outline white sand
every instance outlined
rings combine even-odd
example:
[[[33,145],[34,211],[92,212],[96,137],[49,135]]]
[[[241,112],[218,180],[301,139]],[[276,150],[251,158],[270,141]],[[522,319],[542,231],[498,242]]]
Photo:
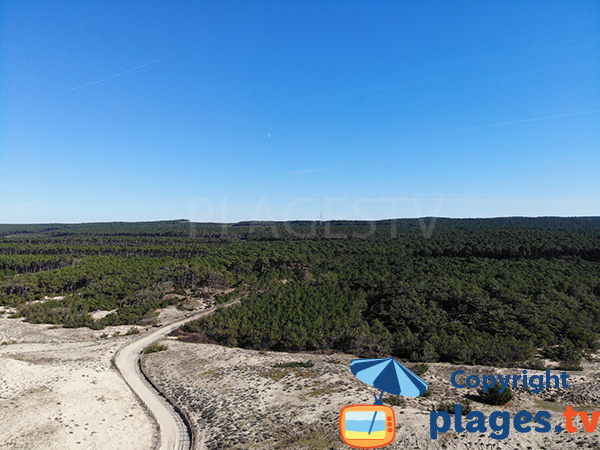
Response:
[[[112,365],[112,357],[116,351],[129,337],[101,339],[102,334],[112,334],[117,330],[123,333],[130,327],[114,327],[100,331],[85,329],[54,329],[47,325],[34,325],[0,315],[0,357],[0,449],[102,449],[137,450],[154,448],[158,438],[154,423]]]

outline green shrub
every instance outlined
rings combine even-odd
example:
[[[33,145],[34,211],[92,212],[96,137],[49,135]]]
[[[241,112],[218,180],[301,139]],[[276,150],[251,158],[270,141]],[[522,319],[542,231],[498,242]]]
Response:
[[[580,371],[584,369],[581,364],[582,354],[581,349],[577,349],[571,342],[567,341],[562,345],[558,345],[544,348],[544,355],[550,359],[560,362],[559,363],[558,369],[565,371]]]
[[[439,402],[435,408],[435,411],[444,411],[450,414],[455,414],[455,404],[450,402]],[[472,411],[471,402],[468,400],[464,400],[460,403],[461,409],[461,415],[466,415]]]
[[[406,402],[405,398],[400,396],[390,396],[382,398],[382,402],[384,403],[391,406],[404,406]]]
[[[580,371],[584,370],[582,365],[581,364],[581,357],[577,357],[579,358],[573,358],[565,361],[561,361],[557,369],[564,371]]]
[[[239,296],[238,292],[233,291],[231,292],[218,295],[215,295],[215,303],[218,304],[223,304]]]
[[[273,367],[278,368],[310,368],[314,366],[314,362],[311,360],[309,360],[305,362],[294,362],[278,363],[273,366]]]
[[[522,366],[524,368],[532,370],[546,370],[546,365],[545,363],[542,359],[536,358],[525,362]]]
[[[509,385],[502,393],[500,392],[501,386],[498,382],[492,388],[488,389],[485,394],[482,389],[478,389],[479,394],[482,402],[491,405],[503,405],[507,403],[513,399],[513,393]]]
[[[136,335],[140,333],[140,332],[139,328],[135,327],[131,327],[125,334],[126,335]]]
[[[414,364],[409,367],[410,370],[419,377],[423,375],[429,370],[429,366],[427,364],[423,363],[418,363],[420,364]]]
[[[156,343],[145,348],[143,354],[148,354],[168,350],[168,346],[164,344],[160,344]]]

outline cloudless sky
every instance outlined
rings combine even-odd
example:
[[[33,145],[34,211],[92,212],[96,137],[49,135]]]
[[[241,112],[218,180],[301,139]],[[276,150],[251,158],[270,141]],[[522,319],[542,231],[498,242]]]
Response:
[[[319,219],[369,219],[428,216],[467,217],[563,215],[600,215],[600,3],[596,1],[277,1],[0,1],[0,223],[183,219],[233,222],[252,219]]]

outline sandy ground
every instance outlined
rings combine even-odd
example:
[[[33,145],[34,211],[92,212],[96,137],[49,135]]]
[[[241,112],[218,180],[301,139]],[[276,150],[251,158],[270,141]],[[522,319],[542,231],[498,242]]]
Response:
[[[168,351],[146,355],[144,364],[151,376],[188,411],[196,431],[198,449],[242,448],[253,449],[344,449],[338,430],[339,410],[347,404],[372,403],[375,390],[357,380],[348,369],[352,355],[261,352],[203,344],[184,343],[167,337]],[[117,331],[123,335],[130,327],[112,327],[97,331],[86,329],[63,329],[25,323],[18,319],[9,319],[0,310],[0,449],[154,449],[158,438],[154,422],[114,369],[111,357],[131,336],[114,336]],[[571,372],[571,388],[564,390],[545,390],[538,394],[517,390],[513,401],[506,406],[492,407],[478,403],[474,390],[456,389],[449,384],[450,373],[461,367],[447,364],[429,364],[429,370],[423,377],[431,387],[432,397],[407,399],[404,405],[396,407],[397,431],[395,443],[389,449],[543,449],[600,448],[600,425],[594,433],[584,433],[577,418],[580,431],[573,433],[516,433],[513,428],[508,438],[501,441],[490,439],[490,429],[486,433],[446,432],[436,441],[429,439],[429,412],[441,401],[456,403],[470,397],[474,410],[482,411],[488,419],[493,410],[507,411],[512,415],[519,410],[552,412],[551,423],[564,425],[562,414],[567,404],[588,412],[600,410],[600,353],[584,362],[585,372]],[[497,369],[477,366],[464,368],[468,374],[521,373],[516,369]],[[159,316],[159,323],[169,322],[190,312],[167,307]],[[313,367],[281,367],[288,363],[314,361]]]
[[[145,450],[154,448],[158,437],[153,420],[146,412],[112,365],[112,358],[119,347],[132,337],[116,337],[100,338],[104,334],[111,335],[117,331],[125,332],[131,327],[112,327],[99,331],[87,329],[62,329],[49,326],[28,324],[19,319],[9,319],[0,313],[0,449],[112,449]]]
[[[198,435],[197,448],[219,449],[223,448],[272,449],[347,449],[339,437],[338,420],[341,407],[351,404],[372,403],[375,390],[356,379],[348,369],[353,356],[340,354],[322,355],[317,354],[262,352],[222,347],[217,345],[184,343],[171,337],[162,341],[170,347],[167,351],[146,355],[144,364],[151,376],[189,412]],[[452,387],[449,380],[452,372],[462,367],[468,374],[521,373],[519,369],[506,369],[429,364],[429,371],[423,375],[432,390],[432,397],[407,398],[404,406],[395,406],[397,431],[395,443],[385,448],[436,449],[545,449],[600,448],[600,425],[594,433],[555,433],[554,425],[564,425],[562,414],[567,404],[589,412],[600,409],[600,359],[586,361],[586,371],[571,373],[570,388],[566,390],[545,390],[536,395],[522,389],[515,390],[515,399],[506,406],[489,406],[478,402],[475,389],[459,389]],[[440,401],[456,403],[467,398],[471,399],[473,409],[484,412],[487,422],[493,410],[507,411],[513,416],[519,409],[534,413],[543,409],[552,413],[552,431],[547,433],[517,433],[512,427],[508,438],[498,442],[490,437],[491,429],[485,433],[447,432],[434,442],[429,436],[429,413]],[[314,367],[285,368],[277,364],[313,361]],[[529,370],[530,375],[543,373]]]

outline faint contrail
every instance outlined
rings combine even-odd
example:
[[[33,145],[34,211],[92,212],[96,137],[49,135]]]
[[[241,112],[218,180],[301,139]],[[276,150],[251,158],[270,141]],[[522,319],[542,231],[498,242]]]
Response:
[[[554,119],[559,118],[572,117],[586,115],[596,114],[600,112],[600,108],[595,110],[581,111],[580,112],[566,113],[539,117],[512,121],[487,124],[481,125],[474,128],[500,127],[524,123],[540,121]]]
[[[74,91],[99,84],[121,76],[148,66],[193,49],[198,47],[208,42],[212,41],[212,39],[208,40],[192,46],[167,55],[148,62],[135,67],[113,75],[99,80],[76,87],[69,89],[69,92]]]
[[[434,138],[459,135],[488,128],[497,128],[525,123],[556,119],[561,118],[574,117],[578,116],[591,115],[600,113],[600,109],[591,110],[545,116],[502,122],[497,122],[478,125],[467,128],[446,133],[429,135],[411,139],[399,143],[403,143],[416,142]]]

